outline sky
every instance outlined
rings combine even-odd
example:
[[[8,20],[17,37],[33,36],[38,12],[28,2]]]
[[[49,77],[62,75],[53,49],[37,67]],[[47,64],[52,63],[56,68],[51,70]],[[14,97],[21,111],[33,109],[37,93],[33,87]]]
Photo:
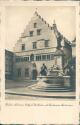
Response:
[[[37,11],[39,15],[44,18],[47,22],[48,23],[52,26],[55,19],[55,21],[58,29],[69,41],[73,40],[76,35],[75,36],[76,28],[76,12],[75,7],[67,6],[63,7],[65,6],[7,6],[6,9],[6,15],[5,19],[6,23],[5,23],[6,39],[5,48],[9,50],[13,51],[13,47],[14,47],[17,41],[23,32],[26,26],[29,22],[33,16],[33,15],[36,10],[37,7]]]

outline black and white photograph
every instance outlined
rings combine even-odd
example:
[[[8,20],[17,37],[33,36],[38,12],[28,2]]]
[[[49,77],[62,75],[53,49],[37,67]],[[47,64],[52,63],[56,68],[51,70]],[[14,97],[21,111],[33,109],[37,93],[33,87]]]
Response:
[[[10,100],[64,100],[72,100],[76,99],[76,11],[75,6],[6,6],[5,9],[6,14],[5,17],[5,35],[6,33],[5,40],[5,92],[5,99]]]

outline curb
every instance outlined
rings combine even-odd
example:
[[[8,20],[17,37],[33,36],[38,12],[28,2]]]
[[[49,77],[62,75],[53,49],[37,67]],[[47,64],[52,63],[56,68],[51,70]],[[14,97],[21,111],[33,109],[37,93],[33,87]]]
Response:
[[[49,95],[50,96],[46,95],[34,94],[26,93],[22,93],[10,92],[5,92],[5,94],[15,95],[22,96],[30,96],[35,97],[48,98],[58,98],[71,99],[76,99],[76,96],[75,95],[71,96],[57,96],[51,95],[53,96]]]

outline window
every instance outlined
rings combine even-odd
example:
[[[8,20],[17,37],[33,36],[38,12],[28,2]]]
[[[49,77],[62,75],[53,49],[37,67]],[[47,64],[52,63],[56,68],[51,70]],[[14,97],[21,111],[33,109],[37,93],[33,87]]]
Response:
[[[51,60],[55,59],[54,58],[54,54],[51,54]]]
[[[50,60],[50,55],[47,55],[47,60]]]
[[[16,62],[20,62],[21,60],[20,56],[19,58],[18,56],[16,59]]]
[[[37,35],[41,35],[41,29],[38,29],[37,31]]]
[[[26,69],[25,70],[25,77],[29,77],[29,68],[28,68]]]
[[[42,55],[42,60],[46,60],[46,55]]]
[[[17,73],[18,77],[21,77],[21,68],[19,68],[18,70],[17,68]]]
[[[22,44],[22,51],[25,50],[25,44]]]
[[[33,49],[36,49],[37,47],[36,42],[33,42]]]
[[[24,61],[29,61],[29,57],[24,57]]]
[[[30,31],[30,35],[32,38],[33,34],[33,31]]]
[[[36,28],[37,27],[37,23],[34,23],[34,28]]]
[[[31,54],[30,57],[30,61],[34,61],[34,54]]]
[[[37,55],[39,56],[36,56],[36,61],[41,61],[41,55]]]
[[[22,58],[21,56],[21,62],[25,61],[24,60],[23,56]]]
[[[49,40],[45,40],[45,47],[48,47],[49,45]]]

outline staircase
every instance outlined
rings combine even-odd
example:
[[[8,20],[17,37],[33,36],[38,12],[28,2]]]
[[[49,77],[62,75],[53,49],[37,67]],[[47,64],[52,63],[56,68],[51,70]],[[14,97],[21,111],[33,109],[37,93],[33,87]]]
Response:
[[[46,83],[44,85],[44,81],[43,83],[38,84],[40,85],[36,84],[28,87],[31,89],[35,91],[44,92],[71,92],[73,90],[69,87],[65,87],[58,83],[59,84],[54,84],[50,83],[52,84],[48,83],[50,84]]]

